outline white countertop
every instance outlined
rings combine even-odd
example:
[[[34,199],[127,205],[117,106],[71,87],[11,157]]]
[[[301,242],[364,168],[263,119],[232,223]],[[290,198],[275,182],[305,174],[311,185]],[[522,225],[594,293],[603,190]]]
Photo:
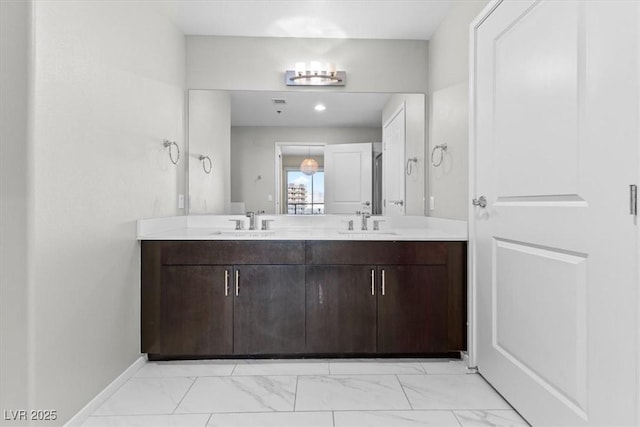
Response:
[[[402,241],[468,241],[467,222],[437,218],[412,216],[398,217],[373,217],[368,220],[368,231],[361,231],[361,219],[353,215],[319,215],[315,216],[259,215],[256,224],[259,229],[264,218],[270,220],[270,230],[263,231],[259,230],[253,231],[248,230],[248,218],[238,215],[191,215],[174,217],[138,220],[138,240],[293,240]],[[233,230],[237,219],[244,221],[244,230]],[[382,221],[378,231],[373,230],[373,219]],[[353,220],[354,231],[347,230],[348,220]]]

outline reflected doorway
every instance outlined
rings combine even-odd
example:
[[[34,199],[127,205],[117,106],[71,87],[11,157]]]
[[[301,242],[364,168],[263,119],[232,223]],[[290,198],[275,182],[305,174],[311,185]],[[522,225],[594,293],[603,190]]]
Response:
[[[317,142],[310,143],[282,142],[276,142],[275,150],[276,206],[275,212],[279,214],[302,215],[324,214],[324,153],[325,143]],[[301,171],[301,164],[303,160],[311,158],[317,163],[317,168],[313,174],[306,174]]]

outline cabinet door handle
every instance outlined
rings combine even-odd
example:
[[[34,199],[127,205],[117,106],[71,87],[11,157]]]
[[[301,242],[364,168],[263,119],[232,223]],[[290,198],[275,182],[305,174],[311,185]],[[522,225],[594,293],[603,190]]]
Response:
[[[381,272],[381,291],[383,297],[385,294],[385,271],[384,268]]]
[[[239,277],[240,273],[239,270],[236,270],[235,275],[235,295],[238,296],[239,296]]]
[[[371,271],[371,294],[372,296],[375,295],[375,271],[373,268]]]
[[[225,296],[228,296],[229,290],[229,274],[228,270],[225,270],[224,279],[225,292]]]

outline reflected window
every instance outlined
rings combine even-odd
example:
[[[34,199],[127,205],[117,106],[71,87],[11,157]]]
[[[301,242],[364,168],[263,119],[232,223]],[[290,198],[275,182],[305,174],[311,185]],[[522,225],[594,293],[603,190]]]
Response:
[[[286,176],[287,200],[287,213],[294,215],[303,215],[324,214],[324,171],[320,169],[312,175],[306,175],[298,169],[286,169]]]

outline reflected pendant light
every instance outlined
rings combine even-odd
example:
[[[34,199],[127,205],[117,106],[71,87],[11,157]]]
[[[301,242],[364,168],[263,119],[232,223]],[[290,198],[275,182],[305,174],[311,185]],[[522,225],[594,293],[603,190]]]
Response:
[[[300,171],[306,175],[312,175],[316,173],[318,169],[318,164],[316,160],[312,158],[308,157],[303,160],[300,166]]]
[[[306,175],[312,175],[316,173],[318,169],[318,165],[317,161],[310,156],[310,147],[308,147],[308,156],[301,162],[300,167],[301,172]]]

